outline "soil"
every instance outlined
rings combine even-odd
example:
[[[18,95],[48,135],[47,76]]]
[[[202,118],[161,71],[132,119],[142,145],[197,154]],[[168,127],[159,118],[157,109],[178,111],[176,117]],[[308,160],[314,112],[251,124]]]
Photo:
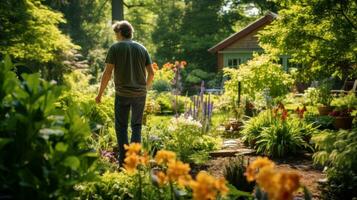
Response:
[[[326,177],[322,170],[314,166],[312,160],[312,154],[305,153],[304,155],[297,156],[280,159],[272,159],[276,164],[278,169],[292,171],[296,172],[301,175],[301,180],[302,184],[306,186],[312,194],[314,200],[318,200],[321,199],[321,192],[319,188],[319,184],[318,181],[326,178]],[[223,175],[224,166],[229,162],[230,157],[219,157],[217,158],[213,158],[206,163],[205,167],[208,172],[216,177],[222,177]],[[229,149],[236,150],[241,148],[246,149],[248,148],[239,141],[237,141],[237,145],[235,149],[230,145]],[[258,156],[254,155],[245,155],[244,158],[251,161],[255,160]],[[302,193],[297,193],[297,196],[302,196]]]

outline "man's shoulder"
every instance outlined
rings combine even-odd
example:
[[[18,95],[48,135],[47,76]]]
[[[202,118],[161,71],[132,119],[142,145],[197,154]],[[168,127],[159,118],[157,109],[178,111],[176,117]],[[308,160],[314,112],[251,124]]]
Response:
[[[132,41],[134,45],[139,46],[137,47],[142,48],[146,50],[146,47],[142,44],[136,41]]]

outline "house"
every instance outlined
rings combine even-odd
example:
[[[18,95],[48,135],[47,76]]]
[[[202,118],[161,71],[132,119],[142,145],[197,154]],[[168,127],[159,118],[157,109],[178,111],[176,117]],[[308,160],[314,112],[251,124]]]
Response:
[[[259,45],[258,40],[257,33],[271,23],[278,15],[272,12],[268,12],[266,15],[260,18],[247,26],[240,31],[228,37],[209,49],[208,51],[216,55],[218,68],[220,70],[224,67],[236,67],[243,63],[252,58],[254,52],[263,52],[263,49]],[[280,56],[280,64],[287,70],[289,56]]]

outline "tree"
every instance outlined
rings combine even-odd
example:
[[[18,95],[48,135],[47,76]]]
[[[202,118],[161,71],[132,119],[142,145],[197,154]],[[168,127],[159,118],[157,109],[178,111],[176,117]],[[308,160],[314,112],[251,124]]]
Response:
[[[341,1],[337,0],[303,0],[298,2],[286,0],[280,3],[283,8],[279,13],[278,19],[273,22],[266,30],[261,32],[260,43],[268,53],[276,55],[291,55],[291,62],[300,63],[304,66],[300,69],[301,77],[315,79],[333,76],[337,76],[345,78],[347,76],[356,76],[357,36],[357,23],[357,5],[356,1],[350,0]]]
[[[71,42],[70,38],[65,35],[58,29],[58,25],[65,22],[64,21],[62,14],[58,12],[56,12],[41,4],[41,0],[5,0],[1,2],[0,13],[0,21],[1,27],[0,38],[0,50],[1,54],[8,54],[17,60],[28,61],[34,63],[47,63],[56,60],[61,53],[67,53],[72,49],[79,48]]]
[[[216,61],[214,56],[206,50],[211,47],[234,32],[232,25],[242,16],[237,12],[231,12],[232,10],[224,10],[223,7],[226,6],[226,1],[222,0],[207,1],[205,0],[186,0],[186,11],[183,20],[180,32],[182,34],[181,45],[182,53],[186,56],[189,63],[196,64],[198,67],[207,71],[216,71]]]

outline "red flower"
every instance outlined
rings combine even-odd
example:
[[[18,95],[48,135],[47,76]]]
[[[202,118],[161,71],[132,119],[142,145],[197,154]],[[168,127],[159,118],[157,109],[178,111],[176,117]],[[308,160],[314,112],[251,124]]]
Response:
[[[282,113],[281,119],[284,121],[286,120],[288,115],[288,112],[285,108]]]

